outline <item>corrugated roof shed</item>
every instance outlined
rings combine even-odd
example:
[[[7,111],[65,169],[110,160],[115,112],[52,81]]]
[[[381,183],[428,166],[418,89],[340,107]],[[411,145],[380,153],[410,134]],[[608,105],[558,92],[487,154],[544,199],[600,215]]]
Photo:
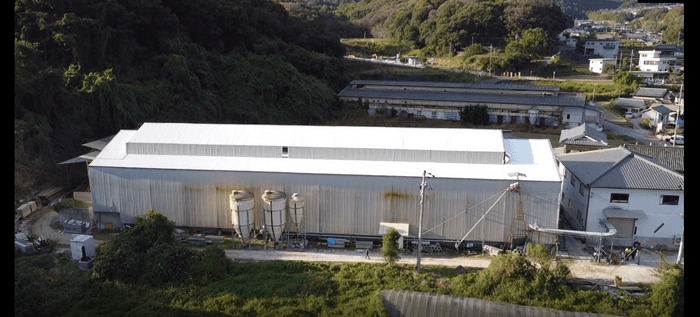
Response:
[[[643,109],[647,107],[647,106],[644,100],[629,98],[618,98],[613,101],[614,105],[623,107],[628,108],[639,108]]]
[[[652,105],[650,108],[657,112],[661,114],[667,114],[673,111],[662,104],[655,104],[657,105]]]
[[[607,137],[605,133],[596,130],[587,124],[583,124],[576,127],[569,129],[563,129],[561,132],[559,141],[561,144],[574,145],[581,145],[604,146],[608,145],[607,141]]]
[[[486,89],[490,90],[495,89],[501,90],[530,91],[557,92],[560,91],[560,87],[556,86],[526,85],[522,84],[502,83],[480,83],[476,84],[464,83],[428,82],[420,81],[386,81],[364,80],[353,80],[349,85],[378,86],[410,87],[415,88],[429,88],[433,89],[438,88],[461,89]]]
[[[124,130],[119,132],[90,165],[91,168],[103,167],[216,171],[241,171],[341,175],[365,175],[415,177],[415,171],[430,169],[433,174],[446,178],[511,179],[506,174],[520,171],[528,175],[528,181],[561,181],[555,167],[550,142],[546,140],[520,140],[504,139],[501,130],[479,129],[450,129],[293,126],[233,125],[183,124],[171,123],[167,124],[144,124],[138,131]],[[313,137],[319,137],[319,144],[342,147],[362,147],[365,137],[369,145],[378,146],[382,144],[391,148],[435,148],[456,151],[475,151],[480,150],[498,154],[501,160],[507,152],[510,157],[510,164],[496,164],[492,162],[466,165],[457,163],[427,162],[419,158],[415,161],[384,161],[324,159],[308,158],[283,158],[279,155],[272,157],[226,156],[200,150],[202,145],[233,144],[243,144],[247,145],[272,143],[282,145],[285,140],[294,145],[314,146]],[[164,153],[159,148],[171,144],[182,144],[181,154]],[[134,153],[127,150],[131,142],[141,143],[143,149]],[[426,144],[417,144],[410,140],[410,136],[420,137]],[[244,132],[239,137],[226,132],[236,131],[240,127]]]
[[[113,135],[97,140],[93,141],[83,144],[83,146],[91,148],[97,150],[102,150],[111,140],[114,136],[115,135]]]
[[[420,101],[443,102],[475,103],[485,104],[494,103],[539,106],[565,106],[584,107],[585,103],[585,94],[573,93],[559,93],[555,96],[519,95],[505,95],[450,92],[410,91],[370,89],[361,89],[346,87],[337,95],[342,98],[361,99],[373,99],[416,100]]]
[[[662,165],[630,151],[622,147],[612,149],[607,149],[558,155],[557,159],[583,183],[591,187],[600,188],[652,189],[677,190],[684,185],[684,176]]]
[[[393,317],[419,317],[430,316],[453,317],[594,317],[615,316],[581,312],[570,312],[551,309],[518,305],[495,302],[470,298],[464,298],[435,294],[395,290],[382,290],[380,296],[389,315]]]
[[[502,131],[493,129],[450,129],[442,128],[434,129],[387,127],[310,126],[288,125],[212,124],[173,123],[144,123],[128,141],[133,144],[148,144],[155,147],[175,144],[188,145],[202,145],[217,146],[221,145],[242,146],[277,146],[327,148],[422,150],[503,152]],[[186,154],[197,153],[196,149],[190,148]]]
[[[667,89],[661,88],[653,88],[639,87],[632,95],[635,97],[657,98],[663,98],[668,93]]]

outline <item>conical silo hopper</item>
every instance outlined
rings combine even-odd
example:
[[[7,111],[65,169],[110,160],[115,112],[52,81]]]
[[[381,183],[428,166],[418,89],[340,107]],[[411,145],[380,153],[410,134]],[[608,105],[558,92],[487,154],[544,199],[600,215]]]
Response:
[[[247,191],[234,190],[229,197],[230,199],[230,205],[232,217],[232,222],[234,229],[242,239],[249,240],[250,236],[250,232],[254,229],[254,197],[252,193]]]
[[[289,200],[289,206],[288,204],[289,212],[289,221],[290,225],[294,228],[293,230],[298,233],[301,231],[302,222],[304,218],[304,212],[305,202],[304,198],[296,193],[295,192]],[[290,227],[290,231],[292,230]]]
[[[279,191],[267,190],[263,195],[263,211],[265,222],[265,228],[271,239],[276,242],[279,242],[283,235],[286,223],[287,203],[286,194]]]

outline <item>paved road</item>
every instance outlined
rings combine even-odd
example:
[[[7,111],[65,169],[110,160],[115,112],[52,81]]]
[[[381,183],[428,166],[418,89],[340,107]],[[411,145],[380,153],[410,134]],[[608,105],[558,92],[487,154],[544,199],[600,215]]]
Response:
[[[641,128],[639,125],[641,118],[628,119],[633,124],[633,128],[628,128],[622,125],[626,122],[620,118],[615,114],[604,108],[605,102],[596,102],[595,104],[598,110],[602,112],[601,118],[604,129],[615,133],[619,135],[624,135],[633,138],[640,144],[661,146],[670,145],[666,142],[662,142],[656,139],[653,132],[649,130]]]

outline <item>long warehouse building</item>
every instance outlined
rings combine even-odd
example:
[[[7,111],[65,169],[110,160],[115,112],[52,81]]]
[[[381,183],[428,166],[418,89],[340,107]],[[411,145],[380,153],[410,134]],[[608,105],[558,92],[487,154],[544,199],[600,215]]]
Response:
[[[533,125],[556,126],[562,125],[566,128],[573,128],[585,123],[599,123],[600,114],[595,107],[586,103],[586,95],[581,93],[561,92],[558,86],[542,86],[527,84],[514,84],[503,81],[490,84],[482,83],[475,84],[461,83],[394,81],[354,80],[338,94],[340,99],[347,102],[359,102],[367,104],[369,114],[373,115],[384,110],[388,111],[392,109],[428,119],[460,120],[459,112],[466,106],[483,105],[488,106],[489,122],[494,123],[529,123]]]
[[[120,130],[88,166],[94,216],[99,228],[111,227],[119,228],[152,209],[164,215],[180,227],[233,230],[230,196],[234,190],[250,192],[254,198],[255,228],[262,228],[262,197],[267,190],[285,193],[288,199],[295,193],[305,200],[303,232],[320,236],[379,237],[380,223],[408,224],[408,239],[418,237],[421,180],[425,170],[436,177],[427,179],[422,226],[424,239],[449,242],[464,241],[501,243],[507,241],[521,199],[525,222],[548,228],[558,228],[561,179],[549,140],[541,139],[506,139],[501,130],[267,125],[145,123],[137,130]],[[554,237],[536,233],[530,240],[553,245]],[[520,188],[517,192],[507,188],[519,180]],[[512,227],[524,227],[519,222]]]

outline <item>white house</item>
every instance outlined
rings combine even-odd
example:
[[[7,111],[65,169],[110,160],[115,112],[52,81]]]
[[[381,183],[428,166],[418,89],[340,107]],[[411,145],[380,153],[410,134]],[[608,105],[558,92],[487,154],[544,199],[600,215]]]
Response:
[[[670,72],[672,71],[679,72],[681,68],[680,65],[676,65],[676,57],[667,55],[663,56],[661,55],[661,51],[654,50],[650,51],[639,51],[640,56],[639,59],[639,65],[640,71],[653,72]]]
[[[589,68],[590,72],[597,73],[599,74],[605,72],[606,68],[610,65],[614,66],[618,63],[616,58],[597,58],[595,59],[590,59],[589,62]]]
[[[605,245],[624,246],[632,246],[634,242],[642,243],[642,247],[664,246],[665,250],[677,248],[683,231],[683,221],[681,217],[684,206],[684,176],[644,156],[636,154],[622,147],[617,148],[556,155],[563,178],[561,202],[563,218],[576,230],[595,232],[605,232],[602,223],[606,222],[614,225],[617,234],[601,242]],[[585,242],[597,245],[600,239],[589,239]]]
[[[620,39],[588,39],[579,45],[579,50],[583,52],[584,55],[595,55],[599,56],[603,58],[614,58],[618,55],[619,51]]]
[[[674,111],[669,108],[672,105],[666,105],[659,103],[654,104],[647,109],[641,112],[641,116],[644,120],[647,118],[652,120],[650,124],[652,126],[657,127],[661,126],[662,127],[669,123],[670,119],[669,120],[670,114]]]

